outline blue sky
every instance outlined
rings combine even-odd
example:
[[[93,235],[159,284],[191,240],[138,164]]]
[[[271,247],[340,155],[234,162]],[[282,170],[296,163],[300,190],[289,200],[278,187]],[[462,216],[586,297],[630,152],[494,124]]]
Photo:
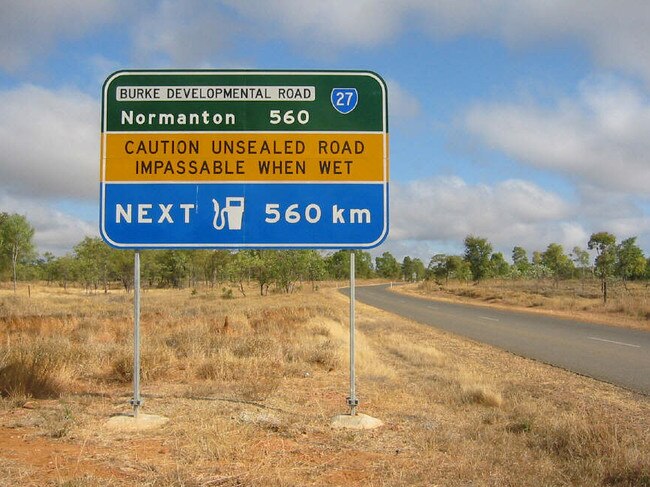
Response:
[[[97,1],[65,0],[44,2],[4,0],[0,8],[0,210],[25,214],[35,226],[38,249],[63,254],[86,235],[97,236],[100,112],[101,84],[114,70],[159,68],[332,69],[372,70],[388,81],[391,148],[391,235],[373,254],[390,251],[400,258],[407,254],[427,261],[435,252],[459,253],[466,234],[485,236],[508,257],[516,244],[532,252],[557,241],[569,252],[575,245],[585,248],[591,232],[610,231],[621,240],[635,235],[647,254],[650,250],[650,62],[646,53],[650,40],[650,5],[645,1],[580,1],[496,0],[492,2],[407,0],[399,1],[199,0]]]

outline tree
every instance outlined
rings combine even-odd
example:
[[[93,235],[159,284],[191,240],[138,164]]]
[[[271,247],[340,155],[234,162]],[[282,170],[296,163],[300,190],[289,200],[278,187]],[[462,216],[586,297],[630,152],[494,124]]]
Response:
[[[53,271],[54,277],[66,291],[68,283],[77,279],[79,271],[79,262],[72,256],[68,254],[56,259],[53,263]]]
[[[216,282],[223,282],[229,280],[229,264],[233,259],[233,254],[227,250],[208,250],[204,262],[203,272],[205,281],[212,289]]]
[[[455,255],[449,255],[451,256],[446,256],[445,260],[444,265],[446,269],[448,278],[456,279],[464,281],[468,281],[472,275],[470,267],[468,262],[464,260],[461,256]]]
[[[405,256],[402,262],[400,267],[402,279],[409,282],[414,280],[412,277],[413,271],[413,267],[412,260],[409,256]]]
[[[583,280],[585,276],[585,271],[589,269],[589,254],[586,250],[582,249],[578,246],[575,246],[570,254],[575,267],[580,270],[580,276]]]
[[[325,264],[327,272],[331,278],[338,280],[349,278],[349,270],[350,264],[349,255],[349,251],[340,250],[329,255],[325,259]]]
[[[280,290],[289,294],[293,292],[296,282],[300,281],[306,277],[308,273],[309,263],[310,257],[309,250],[281,250],[275,252],[273,266],[273,278]]]
[[[13,289],[16,293],[17,279],[17,267],[20,260],[30,257],[34,253],[35,249],[32,240],[34,233],[34,229],[27,220],[25,216],[14,214],[8,215],[3,213],[0,222],[0,251],[7,257],[11,264],[13,283]]]
[[[354,250],[355,256],[355,273],[356,277],[363,279],[368,279],[373,277],[375,273],[372,264],[372,256],[367,252],[360,250]]]
[[[642,250],[636,244],[636,237],[632,237],[622,241],[618,246],[616,251],[617,255],[616,270],[618,275],[622,277],[624,284],[629,279],[641,278],[645,275],[646,260]]]
[[[401,267],[401,272],[404,280],[410,282],[414,281],[418,281],[424,278],[426,273],[426,270],[422,261],[418,258],[412,259],[407,255],[403,260]]]
[[[518,245],[513,248],[512,255],[513,265],[518,272],[523,276],[528,275],[531,265],[528,259],[526,250]]]
[[[41,279],[45,279],[49,286],[55,279],[55,267],[56,257],[50,252],[46,251],[37,261],[37,265],[40,269],[40,273]]]
[[[274,281],[276,270],[273,268],[276,250],[245,250],[239,252],[242,256],[244,264],[244,269],[248,269],[250,276],[258,282],[260,289],[260,295],[262,296],[268,293],[268,289],[270,285]]]
[[[384,252],[381,257],[376,257],[375,262],[375,268],[378,275],[383,278],[390,279],[398,279],[401,273],[401,269],[399,264],[393,255],[389,252]]]
[[[317,288],[316,282],[324,279],[327,273],[324,259],[318,251],[314,250],[307,250],[307,265],[305,277],[311,281],[313,291]]]
[[[541,263],[552,272],[554,279],[555,286],[557,286],[560,279],[568,277],[573,273],[573,264],[567,255],[565,255],[562,245],[555,243],[551,243],[541,255]]]
[[[130,292],[130,291],[134,284],[134,256],[135,252],[126,250],[110,249],[109,255],[110,275],[111,278],[119,280],[126,292]],[[142,275],[142,268],[139,274]]]
[[[607,303],[607,279],[613,273],[616,260],[616,237],[608,232],[599,232],[591,235],[588,245],[589,250],[596,250],[597,254],[595,261],[595,270],[597,275],[601,280],[601,287],[604,303]]]
[[[188,251],[178,250],[168,250],[155,254],[157,258],[157,266],[159,274],[160,283],[164,285],[168,285],[175,288],[182,288],[184,279],[188,276],[189,270],[189,258]]]
[[[510,271],[510,266],[501,252],[496,252],[498,253],[493,253],[490,257],[490,272],[492,276],[497,277],[504,277],[508,275]]]
[[[74,247],[75,255],[79,263],[79,276],[83,283],[87,291],[98,288],[100,282],[103,284],[104,292],[108,293],[108,284],[110,279],[111,269],[111,253],[118,251],[112,249],[98,237],[85,237],[81,242]]]
[[[330,255],[325,259],[328,272],[333,279],[350,279],[350,250],[340,250]],[[358,278],[369,278],[373,276],[374,272],[372,266],[372,258],[369,253],[359,250],[352,250],[355,254],[355,276]]]
[[[490,270],[490,259],[492,252],[492,246],[486,239],[470,235],[466,237],[464,242],[465,248],[464,258],[469,264],[473,279],[477,282],[479,281],[488,275]]]
[[[254,250],[241,250],[234,254],[228,265],[228,270],[227,272],[232,282],[238,284],[239,289],[243,296],[246,296],[244,281],[248,282],[252,277],[254,269],[253,269],[257,256]]]
[[[427,278],[430,279],[432,275],[438,284],[440,284],[440,279],[444,278],[447,282],[449,278],[449,272],[446,266],[446,259],[449,257],[445,254],[436,254],[431,257],[427,271]]]
[[[413,273],[410,275],[415,276],[415,281],[420,281],[425,278],[426,270],[424,264],[421,259],[417,258],[412,260]]]
[[[463,257],[456,255],[435,254],[432,258],[427,271],[428,275],[433,275],[438,280],[444,278],[446,283],[448,283],[449,279],[456,279],[466,281],[472,276],[469,263],[463,259]]]

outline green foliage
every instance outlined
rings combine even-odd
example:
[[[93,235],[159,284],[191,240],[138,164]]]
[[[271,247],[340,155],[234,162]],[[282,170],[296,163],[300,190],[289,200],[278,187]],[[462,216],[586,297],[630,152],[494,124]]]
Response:
[[[569,278],[572,276],[574,268],[573,263],[564,252],[562,245],[555,243],[550,243],[547,248],[546,251],[541,254],[541,263],[550,270],[556,281],[565,278]]]
[[[490,259],[492,252],[492,246],[487,239],[470,235],[466,237],[464,242],[465,248],[464,258],[469,264],[473,279],[479,281],[489,275],[490,269]]]
[[[34,234],[34,229],[24,216],[16,214],[12,214],[2,213],[0,217],[0,263],[5,262],[9,262],[12,272],[12,277],[15,292],[18,275],[18,265],[28,260],[35,256],[35,248],[32,242]]]
[[[469,280],[472,276],[472,275],[469,263],[460,256],[440,254],[436,254],[432,258],[427,272],[429,277],[433,277],[438,281],[444,279],[446,283],[450,279]]]
[[[376,257],[375,262],[375,268],[378,275],[383,278],[390,279],[397,279],[401,276],[402,272],[401,267],[395,257],[389,252],[384,252],[381,257]]]
[[[464,240],[465,250],[462,256],[437,254],[432,257],[427,268],[420,259],[405,256],[401,264],[388,250],[375,258],[374,267],[371,255],[361,250],[341,250],[327,254],[314,250],[243,250],[236,252],[225,250],[148,250],[140,253],[142,286],[157,287],[197,288],[201,282],[212,288],[217,284],[231,283],[239,286],[241,292],[246,293],[244,283],[256,282],[262,295],[268,293],[269,289],[289,293],[306,280],[316,289],[317,282],[326,279],[348,280],[350,276],[350,254],[355,252],[356,274],[359,279],[378,277],[415,281],[432,278],[439,282],[451,279],[478,281],[490,277],[552,278],[556,280],[594,274],[602,280],[603,298],[607,298],[607,281],[616,275],[624,281],[635,279],[650,279],[650,261],[636,243],[637,237],[627,238],[617,245],[615,236],[607,232],[591,234],[587,247],[596,253],[593,269],[590,265],[590,253],[576,246],[569,255],[565,254],[562,245],[550,243],[544,252],[534,251],[530,260],[525,249],[519,246],[513,248],[511,266],[501,252],[492,253],[492,246],[487,239],[469,235]],[[34,230],[24,216],[0,212],[0,277],[16,279],[40,279],[66,287],[72,282],[81,283],[89,292],[102,288],[106,293],[110,286],[118,284],[127,291],[132,289],[134,252],[111,248],[99,238],[86,237],[75,246],[72,253],[57,257],[47,252],[38,258],[32,241]]]
[[[589,265],[590,259],[589,253],[585,250],[577,246],[575,246],[572,251],[571,256],[575,267],[579,272],[580,279],[584,279],[586,273],[591,270]]]
[[[618,275],[624,280],[641,278],[645,275],[646,269],[646,259],[641,249],[636,244],[636,237],[632,237],[621,242],[616,249],[617,255],[616,270]]]
[[[104,292],[108,292],[108,284],[110,280],[111,262],[111,256],[112,252],[118,252],[107,245],[98,237],[85,237],[82,241],[74,247],[74,251],[77,261],[79,274],[78,275],[87,291],[93,290],[97,290],[100,284],[103,286]]]
[[[310,255],[308,250],[287,250],[285,251],[273,251],[277,254],[273,256],[273,279],[280,290],[287,293],[292,293],[297,283],[305,278],[308,274]]]
[[[588,249],[597,251],[597,256],[595,260],[595,267],[596,273],[601,279],[601,286],[603,297],[603,301],[607,303],[607,281],[614,271],[616,260],[616,237],[608,232],[601,232],[592,234],[588,243]]]
[[[490,257],[490,275],[494,277],[507,277],[510,273],[510,265],[506,262],[505,258],[501,252],[496,252],[498,253],[493,253]]]
[[[426,274],[426,269],[422,261],[418,258],[412,259],[407,255],[403,260],[401,267],[401,271],[403,279],[410,282],[419,281],[425,278]]]
[[[519,246],[515,246],[513,249],[512,254],[513,265],[520,275],[527,276],[531,266],[531,264],[528,259],[527,253],[525,249]]]
[[[330,255],[325,259],[327,271],[332,278],[337,279],[350,279],[350,250],[340,250]],[[359,250],[354,250],[355,256],[355,276],[358,278],[370,278],[374,276],[374,271],[372,267],[372,258],[369,253]]]
[[[601,232],[592,234],[588,243],[588,248],[591,250],[596,250],[597,254],[595,261],[595,265],[596,273],[602,278],[606,278],[613,274],[616,257],[616,237],[610,233],[604,232]]]

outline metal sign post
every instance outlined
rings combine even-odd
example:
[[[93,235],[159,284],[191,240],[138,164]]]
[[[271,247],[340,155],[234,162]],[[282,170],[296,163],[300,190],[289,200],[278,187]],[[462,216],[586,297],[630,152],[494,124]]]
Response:
[[[347,403],[350,408],[350,415],[355,416],[357,407],[359,402],[356,396],[356,392],[355,357],[355,266],[355,253],[353,249],[350,252],[350,346],[350,394],[347,399]]]
[[[133,369],[133,397],[130,402],[133,408],[134,416],[137,419],[141,405],[142,407],[142,402],[140,392],[140,253],[136,250],[134,258],[134,346]]]

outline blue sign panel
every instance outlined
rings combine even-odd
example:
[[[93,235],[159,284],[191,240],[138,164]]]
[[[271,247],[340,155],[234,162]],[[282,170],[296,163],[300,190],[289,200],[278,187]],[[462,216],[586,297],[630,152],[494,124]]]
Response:
[[[130,248],[155,247],[235,247],[250,248],[295,247],[332,248],[365,246],[384,240],[387,214],[384,210],[384,188],[382,184],[348,184],[343,188],[337,184],[317,183],[309,184],[111,184],[106,186],[104,233],[110,237],[109,244]]]

